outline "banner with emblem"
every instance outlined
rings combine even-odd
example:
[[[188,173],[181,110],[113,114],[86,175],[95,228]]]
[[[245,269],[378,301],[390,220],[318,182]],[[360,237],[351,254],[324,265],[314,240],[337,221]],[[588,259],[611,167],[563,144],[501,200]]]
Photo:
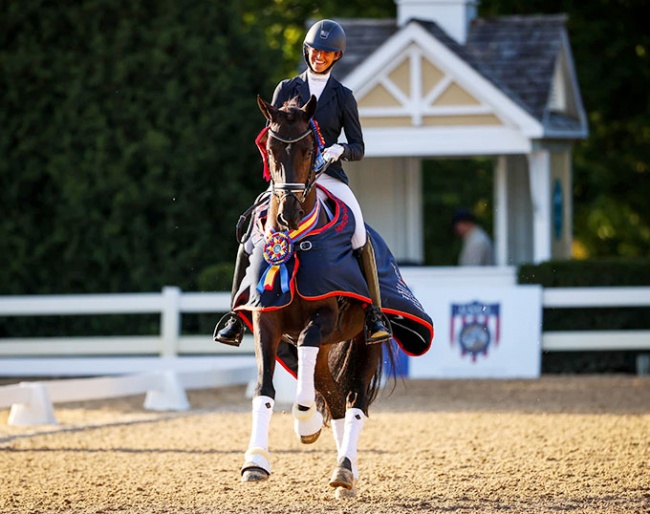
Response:
[[[476,300],[469,303],[451,305],[450,337],[450,343],[459,345],[463,356],[468,355],[475,362],[479,355],[487,356],[490,346],[498,344],[500,335],[500,320],[499,315],[500,303],[488,304]]]
[[[435,339],[428,354],[409,360],[409,378],[537,378],[541,373],[541,329],[542,295],[540,286],[518,285],[507,287],[436,287],[420,275],[412,284],[405,273],[406,281],[426,310],[435,321]]]

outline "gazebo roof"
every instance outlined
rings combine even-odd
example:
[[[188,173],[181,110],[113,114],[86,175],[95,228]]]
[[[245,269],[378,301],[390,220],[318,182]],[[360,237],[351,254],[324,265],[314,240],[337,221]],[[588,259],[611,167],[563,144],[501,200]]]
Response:
[[[587,129],[566,32],[567,17],[563,15],[532,15],[473,19],[469,28],[466,44],[458,43],[433,21],[410,20],[419,25],[458,57],[495,86],[544,126],[545,135],[574,138],[586,137]],[[339,21],[346,31],[348,42],[345,56],[334,69],[334,75],[342,81],[381,46],[395,36],[402,29],[394,19],[340,19]],[[554,110],[552,101],[555,94],[564,95],[566,108]]]

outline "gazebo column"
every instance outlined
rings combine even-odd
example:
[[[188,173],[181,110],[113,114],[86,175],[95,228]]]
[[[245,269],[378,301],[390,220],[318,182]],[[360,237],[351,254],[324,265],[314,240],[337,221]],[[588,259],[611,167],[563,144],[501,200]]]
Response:
[[[551,258],[551,200],[551,154],[548,149],[537,147],[528,156],[530,192],[533,211],[533,262],[538,263],[546,261]]]
[[[494,241],[495,261],[496,265],[501,266],[508,265],[508,246],[509,242],[508,219],[508,161],[506,156],[502,155],[497,158],[495,167],[493,199],[495,207],[494,218]]]

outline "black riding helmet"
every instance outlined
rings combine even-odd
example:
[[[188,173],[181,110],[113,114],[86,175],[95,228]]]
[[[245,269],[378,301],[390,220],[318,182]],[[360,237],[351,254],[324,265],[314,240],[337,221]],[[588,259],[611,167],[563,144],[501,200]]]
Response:
[[[319,50],[331,52],[340,52],[339,56],[334,62],[338,61],[342,56],[346,48],[346,35],[341,25],[334,21],[327,19],[316,22],[307,33],[303,42],[303,56],[306,63],[311,68],[308,57],[308,48],[310,47]]]

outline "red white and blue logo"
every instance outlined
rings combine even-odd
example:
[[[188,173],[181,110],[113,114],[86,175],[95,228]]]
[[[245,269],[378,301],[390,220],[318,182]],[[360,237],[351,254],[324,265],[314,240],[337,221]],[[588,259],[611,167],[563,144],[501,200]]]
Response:
[[[452,347],[458,344],[462,356],[471,355],[472,362],[476,362],[479,355],[487,356],[491,344],[498,345],[500,337],[500,303],[488,304],[477,301],[464,304],[451,304],[450,340]]]

